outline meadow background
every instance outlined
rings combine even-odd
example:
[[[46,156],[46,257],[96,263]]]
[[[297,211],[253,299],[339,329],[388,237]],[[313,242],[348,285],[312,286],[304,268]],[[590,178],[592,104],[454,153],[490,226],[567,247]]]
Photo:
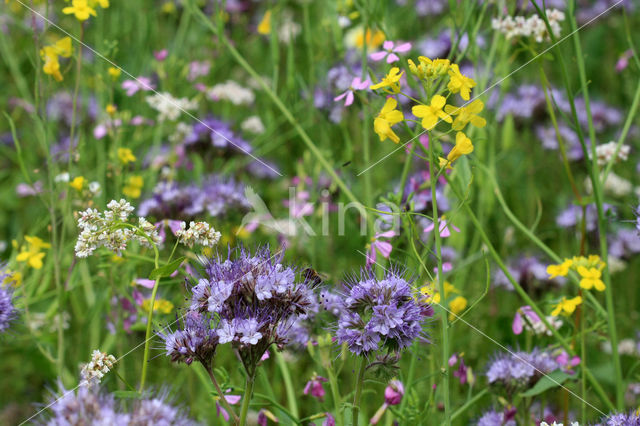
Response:
[[[381,360],[365,377],[359,422],[366,425],[386,400],[381,424],[538,424],[542,421],[595,424],[611,413],[627,413],[619,424],[638,424],[640,335],[638,328],[638,205],[640,66],[637,51],[640,5],[633,1],[607,1],[347,0],[108,1],[8,0],[0,5],[0,103],[0,279],[0,423],[92,424],[99,419],[84,411],[71,421],[48,404],[80,383],[80,370],[97,349],[118,359],[99,386],[127,411],[140,399],[160,395],[189,419],[205,424],[227,424],[218,409],[220,398],[201,364],[171,363],[160,335],[189,307],[190,289],[202,270],[198,259],[242,245],[252,251],[265,244],[304,274],[314,270],[323,290],[344,301],[343,283],[368,268],[381,279],[389,266],[405,271],[417,300],[434,308],[421,323],[423,338]],[[281,352],[272,347],[257,374],[248,423],[350,424],[361,358],[335,340],[341,308],[330,309],[319,300],[316,311]],[[411,108],[447,88],[447,71],[432,80],[416,77],[409,65],[420,57],[447,58],[475,82],[470,98],[482,100],[485,125],[466,127],[474,149],[456,159],[450,171],[437,162],[457,144],[449,123],[441,122],[427,134]],[[75,256],[79,213],[91,207],[103,212],[110,201],[123,198],[166,233],[167,243],[158,245],[161,262],[179,258],[183,261],[159,276],[154,250],[135,242],[117,255],[103,247],[87,258]],[[557,361],[548,380],[537,370],[492,381],[488,373],[493,362],[513,352],[533,354],[538,349]],[[539,38],[499,31],[495,22],[508,16],[548,16],[552,8],[563,12],[558,33]],[[168,220],[205,221],[222,234],[214,248],[175,246]],[[242,396],[246,372],[229,345],[219,345],[213,366],[222,388]],[[393,126],[400,143],[378,136],[374,123],[389,96],[396,98],[405,120]],[[548,266],[590,254],[607,264],[589,263],[602,274],[589,278],[578,270],[550,279]],[[410,44],[393,63],[372,58],[385,41]],[[389,86],[371,90],[397,65],[404,97]],[[261,215],[257,223],[245,220],[259,198],[279,225]],[[333,99],[352,87],[354,76],[371,82],[354,91],[352,105]],[[433,233],[435,193],[437,223],[447,220],[448,232]],[[188,420],[166,409],[167,424],[188,424]],[[461,107],[468,99],[450,92],[448,102]],[[160,424],[161,415],[139,418],[139,424]],[[559,328],[552,333],[529,305]],[[76,12],[84,5],[96,12],[84,19]],[[572,310],[561,303],[580,296]],[[143,392],[138,394],[144,364],[146,368]]]

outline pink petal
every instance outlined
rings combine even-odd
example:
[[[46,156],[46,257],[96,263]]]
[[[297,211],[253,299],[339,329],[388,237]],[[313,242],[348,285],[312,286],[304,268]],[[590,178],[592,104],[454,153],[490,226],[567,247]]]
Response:
[[[345,91],[345,92],[339,95],[334,98],[334,102],[335,100],[336,102],[344,98],[349,92],[350,91]]]
[[[358,90],[362,90],[366,89],[371,85],[371,81],[368,79],[366,80],[358,85],[359,86],[353,86],[354,88]]]
[[[134,281],[137,283],[137,284],[147,288],[151,289],[155,286],[155,282],[154,280],[139,278]]]
[[[370,249],[367,253],[366,258],[366,264],[369,265],[376,263],[377,253],[375,248],[373,244]]]
[[[376,234],[374,238],[377,239],[384,237],[386,238],[390,238],[396,236],[396,234],[394,230],[391,230]]]
[[[428,225],[428,226],[423,229],[423,232],[427,233],[432,231],[433,230],[435,226],[433,222]]]
[[[523,325],[522,318],[519,312],[517,312],[514,318],[512,325],[512,330],[514,334],[518,335],[522,333],[523,329]]]
[[[399,60],[399,57],[394,53],[389,53],[389,54],[387,57],[387,58],[386,62],[390,64],[395,62]]]
[[[388,242],[384,241],[377,241],[373,243],[380,252],[383,257],[385,258],[389,258],[389,256],[392,250],[392,244]]]
[[[387,54],[387,52],[385,51],[381,51],[379,52],[375,52],[371,54],[370,53],[370,58],[375,61],[379,61],[383,59]]]
[[[383,43],[383,49],[387,50],[389,51],[393,49],[394,45],[395,45],[393,41],[388,40]]]
[[[352,90],[348,91],[344,105],[348,107],[349,106],[354,103],[354,94]]]
[[[398,53],[402,53],[406,52],[410,50],[412,46],[411,43],[407,42],[408,43],[404,43],[398,46],[394,49],[394,52]]]
[[[225,395],[224,397],[227,402],[232,405],[239,403],[242,397],[239,395]]]

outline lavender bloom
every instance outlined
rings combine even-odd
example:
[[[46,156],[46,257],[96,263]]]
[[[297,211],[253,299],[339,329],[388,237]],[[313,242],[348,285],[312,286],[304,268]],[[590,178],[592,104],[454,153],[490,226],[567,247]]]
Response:
[[[73,119],[73,97],[71,93],[66,91],[61,91],[50,97],[46,106],[47,116],[49,120],[58,121],[62,121],[67,127],[71,126]],[[94,96],[87,97],[79,96],[77,100],[76,111],[76,125],[80,125],[88,121],[94,121],[98,114],[99,108],[96,100]]]
[[[370,270],[363,270],[360,277],[355,278],[355,282],[349,285],[349,291],[344,297],[343,307],[344,311],[340,316],[336,336],[339,343],[347,343],[350,351],[358,355],[367,355],[381,349],[386,349],[390,351],[398,351],[410,345],[421,334],[424,317],[425,307],[420,305],[413,299],[410,284],[398,270],[388,271],[382,280],[378,280]]]
[[[581,160],[584,156],[580,142],[577,133],[565,124],[560,123],[558,127],[559,133],[567,149],[567,156],[569,160],[576,161]],[[535,129],[536,134],[544,149],[553,150],[559,150],[558,141],[555,129],[552,125],[546,126],[538,125]],[[585,142],[587,146],[591,146],[588,138]]]
[[[517,424],[511,411],[503,412],[498,412],[492,409],[486,412],[475,422],[476,426],[516,426]]]
[[[219,119],[210,116],[194,123],[190,134],[184,139],[183,143],[185,147],[191,148],[195,146],[210,145],[220,150],[227,152],[237,152],[243,154],[247,154],[252,152],[251,145],[235,133],[231,128],[229,124]]]
[[[165,343],[166,355],[171,357],[171,362],[183,362],[189,365],[195,360],[201,362],[205,367],[209,366],[214,355],[218,344],[218,337],[215,331],[210,328],[210,320],[207,316],[194,311],[190,311],[185,314],[182,329],[166,334],[158,333]]]
[[[640,426],[640,415],[637,410],[636,411],[632,411],[627,414],[625,413],[619,413],[611,414],[603,419],[600,424],[599,422],[596,426]]]
[[[498,109],[496,117],[498,121],[503,121],[507,115],[511,115],[517,119],[529,119],[538,114],[543,112],[546,107],[546,102],[544,92],[540,87],[533,85],[519,85],[515,93],[507,93]],[[494,106],[496,102],[495,98],[490,100],[489,105]],[[557,99],[556,95],[561,96],[559,93],[553,93],[553,97]]]
[[[582,220],[582,210],[581,206],[571,205],[556,216],[556,224],[561,227],[568,228],[578,226]],[[586,230],[591,232],[597,229],[597,209],[595,204],[588,204],[586,207],[586,215],[585,220]],[[615,216],[616,211],[615,207],[605,203],[603,207],[605,215],[611,215]]]
[[[244,195],[244,186],[231,178],[227,180],[216,175],[208,176],[200,187],[194,184],[183,186],[176,182],[161,182],[157,184],[152,197],[142,201],[137,212],[141,216],[153,216],[159,219],[169,218],[174,219],[189,219],[206,212],[213,217],[222,216],[228,211],[234,209],[246,209],[251,207]]]
[[[448,7],[448,3],[447,0],[417,0],[409,2],[408,0],[396,0],[396,3],[401,6],[408,6],[410,2],[417,16],[422,17],[431,15],[433,16],[442,14]]]
[[[17,314],[17,311],[13,304],[13,292],[6,282],[9,275],[6,271],[6,269],[0,265],[0,333],[4,332],[9,328],[10,324]]]
[[[203,313],[210,313],[220,319],[216,331],[219,344],[230,343],[237,352],[248,374],[253,377],[258,363],[269,346],[274,344],[281,349],[287,342],[287,333],[296,319],[307,314],[314,302],[307,278],[300,277],[295,269],[282,264],[283,252],[272,256],[269,247],[265,246],[257,250],[253,256],[245,247],[235,251],[236,255],[232,257],[231,249],[224,260],[219,255],[204,262],[205,275],[192,290],[191,310]]]
[[[633,229],[623,228],[617,230],[614,234],[608,236],[609,244],[609,253],[610,255],[621,259],[630,257],[635,254],[640,253],[640,239],[638,236],[638,231]]]
[[[562,367],[550,353],[535,348],[532,352],[528,352],[520,351],[497,355],[487,368],[486,375],[489,383],[503,387],[510,396],[517,392],[532,387],[542,376]]]

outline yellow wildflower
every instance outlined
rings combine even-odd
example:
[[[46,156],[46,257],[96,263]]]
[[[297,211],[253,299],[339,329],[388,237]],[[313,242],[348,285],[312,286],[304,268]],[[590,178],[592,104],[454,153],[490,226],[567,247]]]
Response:
[[[384,88],[391,91],[393,93],[400,93],[400,86],[399,81],[404,72],[400,72],[399,67],[393,67],[385,77],[378,83],[374,85],[370,86],[370,89],[375,90],[380,88]]]
[[[169,301],[164,299],[159,298],[154,301],[154,309],[153,307],[154,312],[159,312],[165,314],[171,313],[174,307],[173,303]],[[141,306],[145,312],[148,312],[150,307],[151,302],[150,299],[144,299]]]
[[[6,270],[7,274],[3,281],[2,282],[3,285],[11,285],[14,287],[19,287],[22,283],[22,275],[19,271],[13,272]]]
[[[453,122],[451,116],[444,112],[443,109],[446,103],[446,98],[440,95],[436,95],[432,98],[429,106],[423,105],[417,105],[412,108],[413,114],[417,117],[422,118],[422,125],[426,130],[430,130],[434,128],[440,119],[441,119],[449,123]]]
[[[105,109],[106,113],[110,115],[114,115],[116,112],[117,111],[116,106],[112,104],[108,104]]]
[[[549,275],[549,279],[555,278],[559,276],[567,276],[570,268],[573,264],[573,261],[570,259],[565,259],[563,263],[556,265],[549,265],[546,270]]]
[[[85,21],[91,16],[97,16],[95,9],[89,6],[87,0],[72,0],[72,6],[67,7],[63,8],[62,12],[67,15],[72,14],[80,21]]]
[[[553,316],[557,316],[560,314],[567,315],[571,315],[575,311],[576,307],[582,303],[582,297],[578,296],[571,299],[564,297],[562,299],[558,304],[554,305],[554,308],[551,314]]]
[[[172,1],[166,1],[166,2],[162,4],[161,9],[162,12],[166,14],[172,14],[176,12],[176,6],[174,2]]]
[[[109,67],[108,72],[108,74],[113,78],[111,79],[115,80],[120,77],[121,73],[121,69],[116,67]]]
[[[455,94],[459,92],[461,97],[465,100],[469,100],[471,88],[476,87],[476,82],[472,79],[465,76],[460,73],[459,68],[457,64],[452,64],[448,71],[449,76],[450,80],[447,87],[450,92]]]
[[[397,105],[397,101],[393,98],[389,97],[387,100],[383,108],[374,120],[374,129],[382,142],[388,138],[392,140],[393,142],[398,143],[400,139],[393,131],[390,127],[404,120],[403,112],[395,109]]]
[[[450,114],[456,117],[452,125],[452,129],[458,131],[463,129],[469,122],[474,126],[478,128],[482,128],[486,126],[486,120],[476,114],[480,113],[484,109],[484,105],[482,101],[478,99],[476,99],[467,106],[457,107],[450,105],[446,105],[445,108],[446,113]]]
[[[272,11],[268,10],[263,17],[259,24],[257,28],[258,33],[261,34],[266,35],[270,34],[271,30],[271,12]]]
[[[458,132],[456,135],[456,141],[455,145],[451,150],[447,156],[447,160],[452,163],[456,160],[461,156],[473,152],[474,148],[472,143],[470,139],[462,132]]]
[[[373,49],[381,45],[385,40],[385,36],[383,32],[379,30],[372,32],[371,29],[367,29],[366,33],[362,28],[356,29],[355,38],[353,41],[354,45],[359,48],[362,49],[366,43],[368,49]]]
[[[42,260],[46,254],[40,250],[52,247],[49,243],[46,243],[38,237],[28,236],[24,236],[28,244],[28,248],[23,247],[15,259],[19,262],[26,262],[31,267],[35,269],[41,269],[43,265]]]
[[[449,302],[449,309],[450,311],[449,316],[449,320],[451,321],[462,312],[466,309],[468,302],[466,298],[462,296],[456,296],[453,300]]]
[[[417,65],[410,59],[408,60],[409,68],[412,74],[421,79],[428,79],[441,76],[446,74],[451,64],[448,59],[437,59],[431,60],[430,58],[423,56],[418,57],[419,64]]]
[[[51,45],[45,46],[40,50],[40,55],[44,61],[43,70],[45,74],[53,76],[56,81],[62,81],[63,78],[60,72],[59,56],[66,57],[70,57],[72,52],[71,37],[64,37]]]
[[[441,168],[452,169],[451,162],[448,160],[442,157],[439,157],[439,167]]]
[[[581,277],[580,283],[580,287],[589,290],[594,287],[599,291],[605,291],[605,285],[601,278],[601,270],[593,267],[591,268],[587,268],[583,266],[578,266],[577,271]]]
[[[85,186],[86,180],[83,176],[78,176],[73,179],[69,184],[69,186],[75,189],[79,192],[82,191],[83,187]]]
[[[117,155],[120,160],[123,164],[127,164],[131,162],[135,162],[136,158],[133,154],[130,148],[118,148],[117,153]]]
[[[109,7],[110,5],[109,0],[90,0],[89,2],[89,6],[94,8],[98,5],[103,9],[105,9]]]
[[[136,199],[141,196],[141,191],[144,185],[144,182],[142,176],[131,176],[127,179],[127,183],[123,189],[123,194],[128,197]]]

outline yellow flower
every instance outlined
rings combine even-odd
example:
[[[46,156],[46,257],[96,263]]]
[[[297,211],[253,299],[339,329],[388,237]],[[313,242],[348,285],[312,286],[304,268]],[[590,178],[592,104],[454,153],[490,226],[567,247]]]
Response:
[[[403,74],[398,67],[393,67],[385,77],[378,83],[369,87],[373,90],[381,88],[386,88],[388,87],[391,92],[396,93],[400,93],[400,87],[399,80]]]
[[[24,237],[28,244],[28,248],[22,247],[21,252],[17,255],[16,260],[19,262],[26,262],[31,267],[35,269],[41,269],[43,265],[42,260],[46,254],[40,250],[52,247],[49,243],[46,243],[38,237],[26,236]]]
[[[108,72],[108,74],[113,78],[111,79],[116,80],[121,74],[121,69],[116,67],[109,67]]]
[[[468,302],[466,298],[462,296],[458,296],[449,302],[449,310],[451,311],[449,314],[449,320],[452,321],[459,314],[466,309]]]
[[[462,132],[458,132],[456,135],[456,141],[455,145],[451,150],[447,156],[447,160],[452,163],[456,160],[461,156],[473,152],[474,148],[472,143],[470,139]]]
[[[367,29],[366,32],[362,29],[358,29],[355,38],[354,43],[356,47],[362,49],[366,43],[368,49],[373,49],[381,45],[385,40],[385,36],[382,31],[378,30],[372,33],[370,29]]]
[[[109,0],[90,0],[89,2],[89,6],[95,8],[97,4],[98,5],[102,8],[105,9],[109,7],[110,5]]]
[[[582,297],[578,296],[571,299],[564,297],[562,299],[558,304],[554,305],[554,308],[551,314],[553,316],[557,316],[560,314],[567,315],[571,315],[575,311],[576,307],[582,303]]]
[[[258,33],[261,34],[266,35],[270,34],[271,30],[271,12],[272,11],[268,10],[263,17],[259,24],[257,28]]]
[[[580,287],[589,290],[594,287],[599,291],[605,291],[605,285],[601,278],[602,273],[600,269],[594,268],[587,268],[583,266],[578,266],[577,271],[581,277],[580,283]]]
[[[390,127],[404,120],[403,112],[395,109],[397,105],[397,101],[393,98],[389,97],[387,100],[383,108],[374,120],[374,129],[382,142],[388,138],[397,143],[399,142],[399,138]]]
[[[418,57],[419,64],[417,65],[410,59],[408,60],[409,68],[412,74],[421,79],[428,79],[441,76],[446,74],[450,66],[450,61],[447,59],[439,59],[431,60],[430,58],[423,56]]]
[[[66,57],[70,57],[72,52],[71,37],[64,37],[51,45],[45,46],[40,50],[40,55],[44,61],[43,70],[45,74],[53,76],[56,81],[62,81],[63,78],[60,72],[59,56]]]
[[[476,99],[467,106],[457,107],[450,105],[445,106],[445,111],[450,114],[456,117],[452,125],[452,129],[457,131],[462,130],[470,121],[473,126],[479,128],[486,127],[486,120],[478,115],[483,109],[484,105],[482,101],[478,99]]]
[[[87,0],[72,0],[72,6],[63,8],[62,12],[67,15],[72,14],[80,21],[85,21],[91,16],[97,16],[95,9],[89,6]]]
[[[563,263],[556,265],[549,265],[545,271],[550,275],[549,278],[550,280],[559,276],[563,276],[563,277],[567,275],[570,268],[573,264],[573,261],[570,259],[565,259]]]
[[[141,190],[144,186],[144,182],[142,176],[131,176],[127,179],[127,183],[123,189],[123,194],[131,198],[135,199],[139,198],[141,194]]]
[[[155,300],[153,310],[164,314],[168,314],[172,311],[174,307],[173,303],[169,301],[164,299],[159,298]],[[151,302],[150,299],[144,299],[141,306],[144,311],[148,312],[150,307]]]
[[[78,192],[82,191],[86,181],[84,177],[80,176],[79,176],[75,178],[69,183],[69,186],[77,190]]]
[[[166,1],[161,7],[161,11],[166,14],[172,14],[176,12],[176,6],[174,2],[172,1]]]
[[[460,93],[461,97],[465,100],[469,100],[471,88],[476,87],[476,82],[472,79],[465,76],[460,73],[459,68],[457,64],[452,64],[448,72],[450,79],[447,88],[452,93]]]
[[[19,271],[13,272],[6,270],[7,274],[3,281],[2,282],[3,285],[11,285],[14,287],[19,287],[22,283],[22,275]]]
[[[441,119],[449,123],[453,122],[451,116],[444,112],[442,108],[445,108],[446,100],[443,96],[436,95],[432,98],[429,106],[423,105],[417,105],[412,108],[413,114],[417,117],[422,118],[422,125],[426,130],[430,130],[434,128],[440,119]]]
[[[116,112],[117,111],[116,106],[112,104],[108,104],[105,109],[106,113],[110,115],[114,115]]]
[[[452,169],[451,162],[448,160],[442,157],[439,157],[439,167],[441,168]]]
[[[120,160],[123,164],[127,164],[131,162],[135,162],[136,158],[133,154],[130,148],[118,148],[117,153],[117,155]]]

